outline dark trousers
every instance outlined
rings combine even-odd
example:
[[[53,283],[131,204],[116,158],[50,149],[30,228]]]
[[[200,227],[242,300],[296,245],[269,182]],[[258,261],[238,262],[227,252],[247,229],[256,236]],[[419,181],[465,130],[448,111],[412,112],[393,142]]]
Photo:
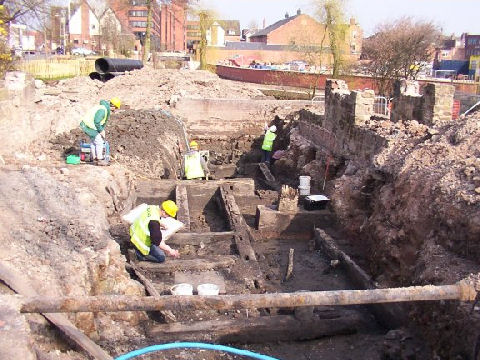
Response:
[[[152,262],[161,263],[165,261],[166,257],[164,251],[159,248],[159,247],[155,245],[151,245],[149,254],[147,255],[143,255],[137,248],[136,251],[136,255],[138,260],[143,261],[148,261]]]
[[[263,150],[262,148],[262,157],[261,162],[263,162],[270,163],[272,154],[271,155],[271,151]]]

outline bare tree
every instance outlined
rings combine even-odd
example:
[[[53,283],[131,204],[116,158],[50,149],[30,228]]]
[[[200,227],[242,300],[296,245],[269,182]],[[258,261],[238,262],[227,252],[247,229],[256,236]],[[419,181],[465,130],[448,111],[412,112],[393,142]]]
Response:
[[[435,49],[435,45],[440,37],[440,29],[430,22],[420,21],[415,21],[410,18],[401,18],[392,22],[384,24],[378,27],[376,33],[364,42],[362,58],[370,60],[367,71],[376,78],[379,93],[386,96],[391,90],[392,81],[396,79],[415,77],[418,72],[428,63],[432,60]]]
[[[334,78],[338,77],[343,60],[342,51],[342,41],[345,37],[344,12],[344,6],[345,8],[344,0],[315,0],[317,15],[321,23],[324,24],[326,35],[328,32],[329,39],[330,51],[333,57],[333,66],[332,75]]]

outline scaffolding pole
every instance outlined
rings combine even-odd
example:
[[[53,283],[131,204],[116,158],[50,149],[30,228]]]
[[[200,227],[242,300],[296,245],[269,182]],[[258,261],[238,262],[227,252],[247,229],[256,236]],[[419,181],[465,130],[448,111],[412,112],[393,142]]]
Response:
[[[476,299],[476,286],[468,282],[462,281],[452,285],[432,286],[434,285],[399,288],[394,288],[367,290],[352,290],[320,291],[289,293],[250,294],[205,296],[194,295],[180,296],[167,295],[163,296],[130,296],[120,295],[53,297],[38,296],[34,297],[26,297],[22,299],[21,312],[26,313],[89,312],[147,311],[170,310],[174,311],[211,309],[216,310],[254,309],[252,308],[319,306],[352,305],[400,302],[449,300],[472,301]]]

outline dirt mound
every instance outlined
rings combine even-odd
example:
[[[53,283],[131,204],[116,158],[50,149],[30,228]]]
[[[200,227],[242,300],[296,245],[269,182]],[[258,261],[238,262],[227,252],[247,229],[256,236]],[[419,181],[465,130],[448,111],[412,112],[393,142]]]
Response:
[[[180,174],[180,166],[181,162],[180,149],[185,149],[185,143],[181,143],[179,139],[185,139],[182,126],[173,115],[165,111],[141,110],[120,110],[112,115],[106,129],[106,137],[110,145],[112,163],[117,163],[131,170],[138,176],[154,179],[163,178],[177,178]],[[80,140],[84,140],[90,142],[89,138],[78,128],[57,137],[51,141],[53,151],[65,155],[72,153],[78,153]]]
[[[103,98],[107,99],[115,96],[120,98],[124,104],[136,109],[150,109],[163,104],[171,99],[172,95],[179,95],[184,97],[207,98],[230,98],[245,99],[259,97],[265,97],[257,88],[256,84],[250,84],[221,79],[217,75],[207,71],[201,71],[154,69],[148,66],[138,70],[128,72],[105,83],[85,77],[78,77],[61,81],[54,87],[48,87],[45,92],[51,92],[53,88],[60,89],[63,93],[74,94],[75,101],[89,101],[93,98]]]

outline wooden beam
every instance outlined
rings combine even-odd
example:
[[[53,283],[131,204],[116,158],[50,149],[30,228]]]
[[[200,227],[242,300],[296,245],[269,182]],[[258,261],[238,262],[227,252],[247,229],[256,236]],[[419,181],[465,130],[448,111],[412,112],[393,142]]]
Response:
[[[160,343],[176,341],[180,338],[184,341],[203,341],[225,343],[258,343],[282,341],[309,340],[322,337],[355,333],[364,322],[359,314],[351,311],[349,315],[333,319],[324,319],[314,313],[309,321],[303,322],[290,315],[262,316],[228,320],[214,320],[198,322],[189,322],[161,325],[155,326],[147,330],[149,337]]]
[[[248,261],[257,261],[255,253],[250,242],[254,240],[242,215],[233,195],[225,186],[221,186],[220,189],[221,207],[225,210],[230,227],[235,233],[235,242],[241,258]]]
[[[210,255],[203,258],[191,259],[175,259],[169,258],[163,263],[158,263],[143,261],[136,262],[136,264],[139,269],[158,274],[164,274],[173,273],[177,271],[203,271],[221,268],[227,268],[233,266],[238,257],[234,255]]]
[[[202,241],[202,243],[207,244],[219,241],[227,241],[233,239],[234,233],[233,231],[227,231],[223,232],[216,232],[194,233],[187,232],[183,233],[177,233],[173,235],[169,238],[168,243],[178,246],[189,245],[199,245]]]
[[[266,164],[267,163],[259,163],[258,166],[263,176],[263,182],[269,187],[273,190],[279,191],[281,189],[281,185],[275,178]]]
[[[113,358],[89,338],[82,332],[62,314],[54,313],[46,313],[39,311],[43,316],[57,327],[71,340],[88,354],[98,360],[112,360]],[[33,287],[22,276],[11,269],[1,262],[0,263],[0,279],[13,290],[17,293],[21,295],[33,297],[38,296]]]
[[[176,203],[178,207],[177,219],[186,225],[181,231],[186,232],[190,231],[190,216],[188,200],[188,196],[186,186],[182,184],[176,185],[175,195],[176,193]]]
[[[464,280],[453,285],[432,286],[434,285],[368,290],[344,290],[285,293],[251,294],[204,296],[164,296],[156,297],[111,295],[94,296],[48,297],[43,296],[24,298],[21,312],[102,312],[129,311],[184,310],[205,310],[209,309],[218,310],[295,307],[329,305],[352,305],[419,301],[452,300],[473,301],[476,296],[476,291],[473,285]]]
[[[143,275],[136,265],[132,263],[126,263],[126,268],[131,268],[142,283],[144,285],[147,292],[149,294],[152,296],[161,296],[161,295],[154,286],[152,282],[147,278]],[[176,321],[175,315],[169,310],[160,310],[159,312],[163,318],[167,323],[171,323]]]
[[[315,230],[315,239],[316,247],[322,250],[323,253],[332,260],[338,260],[341,266],[356,287],[360,289],[376,289],[374,282],[360,266],[336,245],[335,240],[324,231],[317,228]],[[369,307],[379,323],[386,327],[391,327],[395,328],[403,326],[406,321],[406,309],[403,308],[402,304],[390,304],[387,306],[383,304],[377,304],[369,306]]]

